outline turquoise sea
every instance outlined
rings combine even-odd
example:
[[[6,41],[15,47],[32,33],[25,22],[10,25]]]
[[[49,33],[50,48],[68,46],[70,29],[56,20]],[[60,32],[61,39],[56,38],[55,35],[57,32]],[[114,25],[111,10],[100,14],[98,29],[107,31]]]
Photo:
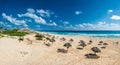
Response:
[[[77,35],[82,36],[89,36],[93,37],[106,38],[120,38],[120,31],[39,31],[42,32],[46,32],[52,34],[65,35],[76,35],[79,36]]]

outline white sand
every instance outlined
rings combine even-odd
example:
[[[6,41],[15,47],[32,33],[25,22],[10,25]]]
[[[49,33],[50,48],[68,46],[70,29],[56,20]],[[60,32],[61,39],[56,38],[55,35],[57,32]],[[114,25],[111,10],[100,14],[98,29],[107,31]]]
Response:
[[[5,37],[0,39],[0,65],[120,65],[120,44],[117,45],[115,44],[112,43],[117,41],[120,42],[120,39],[105,39],[93,38],[78,36],[59,36],[59,37],[56,41],[52,46],[48,47],[43,44],[43,41],[35,41],[35,37],[34,39],[33,35],[29,35],[24,38],[31,38],[29,39],[33,40],[33,44],[28,45],[27,42],[28,41],[20,42],[16,39],[8,38]],[[97,54],[101,56],[100,57],[99,59],[89,59],[84,56],[85,54],[90,53],[94,53],[90,49],[95,46],[98,47],[103,52]],[[74,39],[74,42],[71,43],[72,45],[71,49],[70,47],[68,53],[64,54],[65,53],[58,53],[56,52],[58,48],[62,48],[67,49],[62,45],[69,40],[70,38]],[[93,42],[91,45],[87,45],[83,50],[80,50],[76,49],[76,48],[78,44],[79,40],[84,40],[87,44],[90,39],[94,41]],[[99,45],[97,45],[100,40],[101,40],[109,44],[106,48],[107,49],[101,49]],[[66,41],[61,41],[58,39],[62,37],[64,37],[68,40]]]

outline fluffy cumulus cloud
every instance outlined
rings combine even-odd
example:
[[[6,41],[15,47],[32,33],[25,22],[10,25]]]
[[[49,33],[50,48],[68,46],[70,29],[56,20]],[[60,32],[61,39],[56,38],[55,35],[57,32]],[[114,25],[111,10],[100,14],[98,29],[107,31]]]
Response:
[[[29,8],[26,10],[30,13],[34,13],[36,11],[34,9],[30,8]]]
[[[109,19],[116,20],[120,20],[120,16],[116,15],[111,15],[113,16]]]
[[[119,24],[115,23],[111,23],[103,22],[97,22],[99,23],[94,24],[96,23],[92,24],[94,23],[87,23],[77,24],[73,26],[72,24],[72,26],[70,25],[69,27],[65,27],[66,29],[70,29],[71,31],[71,29],[76,30],[120,30],[119,28],[120,28]]]
[[[112,13],[114,11],[112,10],[108,10],[108,13]]]
[[[34,27],[41,28],[41,24],[47,26],[58,26],[58,24],[55,24],[57,23],[53,21],[55,20],[50,19],[51,15],[55,14],[52,12],[53,11],[40,9],[36,10],[31,8],[28,8],[26,11],[28,12],[24,13],[18,14],[20,13],[18,13],[16,18],[11,15],[7,15],[6,13],[2,13],[2,15],[3,19],[4,19],[10,22],[16,26],[20,27],[19,26],[29,27],[30,26],[26,24],[33,23],[35,22],[36,24],[36,26]],[[5,26],[6,25],[7,27],[11,27],[11,25],[8,25],[4,23],[2,22],[0,22],[0,25],[4,25]],[[66,21],[65,24],[68,24]],[[49,22],[46,21],[50,20],[49,21]]]
[[[50,26],[57,26],[57,24],[51,20],[50,19],[50,23],[49,23],[42,17],[46,17],[46,18],[51,16],[52,13],[48,10],[38,9],[40,10],[35,10],[31,8],[28,8],[26,13],[22,14],[18,14],[18,17],[28,17],[34,20],[36,23],[41,24],[47,25]],[[36,14],[40,14],[40,16],[38,15]]]
[[[74,26],[77,27],[84,28],[84,25],[80,24],[78,24]]]
[[[43,17],[50,17],[52,13],[53,12],[48,11],[50,10],[45,10],[41,9],[36,11],[38,12],[36,13],[38,13]]]
[[[52,22],[52,20],[48,21],[51,22]]]
[[[46,25],[53,26],[57,26],[57,25],[54,21],[53,23],[49,23]]]
[[[45,18],[44,20],[43,18],[36,15],[37,14],[26,12],[28,13],[22,14],[18,14],[18,17],[28,17],[34,19],[35,22],[38,23],[42,24],[46,24]]]
[[[63,28],[66,30],[66,29],[69,30],[77,30],[77,28],[75,26],[71,25],[68,26]]]
[[[11,25],[6,22],[0,21],[0,26],[4,26],[5,28],[12,29],[12,25]]]
[[[7,24],[1,21],[0,22],[0,26],[2,26],[3,24],[3,26]]]
[[[75,11],[75,14],[78,15],[82,13],[82,11]]]
[[[68,23],[70,22],[66,21],[62,23],[65,25],[70,24]]]
[[[23,20],[18,20],[17,18],[13,18],[12,15],[9,16],[4,13],[2,13],[3,18],[16,25],[22,25],[26,27],[29,26],[25,23],[27,22]]]

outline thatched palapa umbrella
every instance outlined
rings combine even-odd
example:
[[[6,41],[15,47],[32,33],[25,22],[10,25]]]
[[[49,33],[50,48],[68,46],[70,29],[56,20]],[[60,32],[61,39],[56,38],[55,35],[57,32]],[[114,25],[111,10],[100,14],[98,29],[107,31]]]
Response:
[[[49,40],[51,41],[49,42],[52,42],[52,45],[54,41],[55,43],[55,39],[53,38]]]
[[[83,40],[80,40],[79,44],[80,43],[82,44],[78,45],[84,47],[87,46]]]
[[[103,45],[108,45],[108,43],[103,43]]]
[[[69,47],[71,47],[73,46],[69,43],[65,43],[64,46],[65,47],[66,47],[68,51]]]
[[[90,40],[89,39],[89,43],[86,44],[90,44],[94,41]]]
[[[68,41],[72,42],[75,40],[71,39]]]
[[[88,41],[91,43],[94,41],[90,40]]]
[[[81,43],[80,46],[82,46],[83,48],[88,45],[85,44],[85,43]]]
[[[82,40],[81,39],[79,43],[86,43]]]
[[[103,41],[99,41],[99,43],[103,43]]]
[[[65,41],[66,39],[64,37],[59,40]]]
[[[94,54],[101,52],[101,50],[97,47],[93,47],[90,49],[96,53]]]
[[[120,42],[116,42],[117,46],[119,43]]]

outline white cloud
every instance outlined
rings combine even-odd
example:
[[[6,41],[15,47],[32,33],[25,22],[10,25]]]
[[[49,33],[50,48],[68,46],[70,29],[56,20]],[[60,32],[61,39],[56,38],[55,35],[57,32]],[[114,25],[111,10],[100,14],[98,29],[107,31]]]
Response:
[[[34,13],[36,11],[34,9],[30,8],[29,8],[26,10],[30,13]]]
[[[47,25],[52,26],[56,26],[58,25],[54,22],[52,23],[47,24]]]
[[[70,24],[68,23],[70,22],[66,21],[62,23],[65,25]]]
[[[64,27],[65,31],[66,29],[69,30],[74,30],[78,29],[78,28],[72,25],[71,25]]]
[[[0,22],[0,26],[2,26],[3,24],[3,26],[7,24],[1,21]]]
[[[83,28],[84,28],[84,25],[80,24],[74,26],[78,27]]]
[[[13,28],[12,25],[6,25],[6,28],[12,29]]]
[[[18,17],[28,17],[34,20],[36,23],[41,24],[42,24],[50,26],[57,26],[57,24],[51,20],[48,21],[51,23],[47,23],[45,19],[42,17],[51,17],[49,16],[53,13],[48,10],[42,10],[44,9],[36,10],[36,11],[33,9],[28,9],[26,13],[24,14],[18,14]],[[35,13],[38,13],[42,16],[40,16]],[[34,13],[33,14],[33,12],[34,12]]]
[[[51,17],[49,16],[53,13],[48,10],[39,9],[41,10],[37,10],[37,14],[38,13],[43,17]]]
[[[78,15],[82,13],[82,11],[75,11],[75,14]]]
[[[23,20],[19,20],[17,19],[12,17],[12,15],[8,16],[4,13],[2,13],[3,18],[7,20],[16,25],[22,25],[26,27],[29,26],[25,23],[27,22]]]
[[[11,27],[11,25],[6,25],[7,27]]]
[[[32,20],[28,19],[23,19],[27,22],[32,22]]]
[[[40,25],[36,25],[36,30],[42,30],[41,26]]]
[[[1,21],[0,22],[0,26],[4,26],[6,28],[12,29],[12,25],[9,24],[5,22]]]
[[[53,20],[51,20],[47,19],[48,20],[50,21],[48,22],[46,21],[46,17],[47,18],[51,16],[53,14],[55,14],[49,10],[42,10],[44,9],[35,10],[31,8],[28,8],[26,13],[17,14],[18,18],[15,18],[11,15],[9,16],[4,13],[2,13],[3,18],[16,25],[17,25],[21,26],[19,25],[26,26],[27,28],[28,24],[27,26],[26,22],[32,22],[32,18],[34,21],[35,22],[39,24],[36,26],[37,27],[41,27],[39,26],[38,25],[41,24],[49,26],[58,26],[55,21],[54,23]],[[65,24],[68,24],[68,22],[65,22]],[[40,14],[40,15],[39,16],[39,14]],[[21,19],[18,19],[19,18]]]
[[[120,25],[119,27],[120,24],[114,23],[100,22],[96,23],[97,24],[93,23],[95,24],[91,23],[87,23],[77,24],[73,26],[74,25],[70,26],[65,27],[65,29],[72,30],[72,29],[75,30],[120,30]]]
[[[26,12],[28,13],[22,14],[18,14],[18,17],[28,17],[34,19],[35,22],[41,24],[46,24],[45,18],[44,20],[43,18],[36,15],[37,14]]]
[[[116,20],[120,20],[120,16],[116,15],[114,15],[109,19]]]
[[[51,22],[52,22],[52,20],[48,21]]]
[[[112,10],[108,10],[108,13],[112,13],[114,11]]]

